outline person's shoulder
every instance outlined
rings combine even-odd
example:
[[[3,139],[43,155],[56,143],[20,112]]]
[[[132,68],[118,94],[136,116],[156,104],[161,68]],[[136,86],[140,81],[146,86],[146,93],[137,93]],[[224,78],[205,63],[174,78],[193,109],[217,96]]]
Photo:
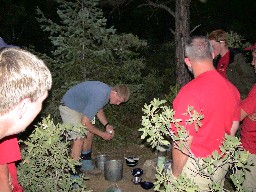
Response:
[[[236,54],[240,54],[238,53],[243,54],[245,52],[244,49],[240,48],[229,48],[230,53]]]
[[[197,78],[196,78],[192,80],[185,85],[180,89],[179,94],[186,94],[188,93],[193,94],[196,87],[198,87],[199,84],[197,82]]]
[[[233,57],[238,58],[243,58],[244,60],[246,52],[242,49],[240,48],[231,48],[230,51],[231,58],[233,55]]]
[[[100,81],[93,80],[89,80],[91,81],[84,81],[84,83],[89,84],[98,85],[107,86],[105,85],[109,86],[105,83]]]

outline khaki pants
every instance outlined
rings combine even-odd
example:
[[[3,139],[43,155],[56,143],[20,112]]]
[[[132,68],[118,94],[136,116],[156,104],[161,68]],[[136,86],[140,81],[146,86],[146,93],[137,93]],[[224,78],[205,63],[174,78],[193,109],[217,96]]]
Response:
[[[249,168],[248,170],[243,170],[243,171],[245,175],[245,180],[242,186],[243,186],[244,189],[249,192],[255,192],[256,190],[256,155],[254,154],[249,154],[248,164],[252,164]],[[238,170],[238,175],[239,173],[240,175],[242,170],[240,170],[239,172]]]
[[[188,158],[188,160],[183,169],[182,174],[186,174],[186,177],[194,181],[199,187],[200,191],[209,191],[209,184],[213,183],[220,182],[222,186],[224,186],[225,176],[229,167],[229,165],[228,164],[222,165],[224,166],[218,168],[214,175],[213,174],[214,181],[212,181],[208,178],[205,177],[198,174],[198,167],[194,159],[190,158]],[[202,164],[203,160],[199,160],[199,163]],[[221,164],[222,164],[222,162],[218,163]]]

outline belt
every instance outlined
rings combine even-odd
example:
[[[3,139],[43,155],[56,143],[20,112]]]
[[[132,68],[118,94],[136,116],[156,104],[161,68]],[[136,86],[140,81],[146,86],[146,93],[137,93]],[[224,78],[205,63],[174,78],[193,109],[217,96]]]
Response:
[[[60,102],[61,107],[62,106],[67,106],[62,102]]]

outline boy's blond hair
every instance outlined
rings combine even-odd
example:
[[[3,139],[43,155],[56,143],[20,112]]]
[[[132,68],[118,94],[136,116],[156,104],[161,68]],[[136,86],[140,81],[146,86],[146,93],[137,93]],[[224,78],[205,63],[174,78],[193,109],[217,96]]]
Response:
[[[52,83],[52,79],[50,71],[41,59],[29,52],[18,48],[2,48],[0,51],[0,83],[1,81],[0,90],[0,114],[6,113],[14,108],[21,100],[26,98],[30,98],[32,102],[37,100],[40,97],[44,95],[46,91],[51,89]]]

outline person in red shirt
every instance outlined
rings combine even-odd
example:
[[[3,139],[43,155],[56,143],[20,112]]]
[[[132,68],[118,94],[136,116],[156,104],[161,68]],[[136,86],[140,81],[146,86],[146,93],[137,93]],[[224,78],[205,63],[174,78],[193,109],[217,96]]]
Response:
[[[213,182],[208,178],[201,176],[196,167],[194,159],[189,157],[190,151],[198,159],[210,156],[214,150],[220,151],[219,148],[224,140],[225,134],[234,135],[239,125],[240,115],[239,107],[240,101],[240,95],[237,89],[226,79],[221,76],[216,70],[213,65],[213,55],[212,48],[209,41],[206,37],[196,37],[189,39],[185,46],[185,63],[193,74],[195,78],[182,88],[173,102],[173,108],[175,112],[175,118],[183,120],[181,124],[186,128],[188,136],[187,143],[188,148],[179,149],[175,147],[172,148],[172,173],[174,177],[184,174],[198,185],[200,190],[209,190],[209,184]],[[194,124],[187,124],[186,121],[188,117],[184,115],[190,105],[192,107],[198,112],[203,114],[204,118],[201,120],[202,126],[197,129]],[[219,182],[223,182],[228,168],[220,166],[220,167],[215,173],[214,178]],[[174,124],[171,124],[172,130],[176,133],[176,128]]]
[[[4,187],[2,188],[6,188],[10,185],[8,184],[11,183],[12,184],[12,188],[14,192],[22,192],[22,187],[19,185],[17,176],[17,172],[15,162],[21,159],[20,150],[17,137],[16,135],[12,135],[14,136],[10,136],[6,137],[0,141],[0,165],[6,174],[1,174],[0,176],[8,178],[11,182],[8,183],[6,182],[1,182]],[[14,47],[19,48],[18,46],[12,45],[8,45],[0,36],[0,48],[9,47]]]
[[[236,48],[229,48],[228,45],[228,35],[224,30],[220,29],[212,31],[208,36],[208,40],[209,39],[213,49],[215,55],[214,64],[217,70],[222,76],[226,78],[234,84],[239,91],[241,95],[242,98],[246,97],[248,94],[254,83],[256,83],[256,79],[253,68],[250,64],[246,63],[246,61],[242,52],[243,51]]]
[[[2,166],[2,169],[9,173],[9,176],[8,174],[4,175],[5,174],[0,174],[0,176],[2,176],[9,177],[7,178],[11,181],[13,192],[22,192],[22,187],[19,185],[17,175],[16,167],[15,162],[20,160],[21,158],[20,149],[18,143],[17,136],[15,135],[11,135],[13,136],[8,136],[1,140],[0,143],[0,166]],[[2,182],[1,185],[8,185],[10,184],[6,182]]]
[[[251,57],[252,55],[251,64],[254,68],[255,73],[256,71],[256,42],[255,44],[251,46],[244,49],[246,51],[251,51]]]
[[[19,192],[23,190],[18,183],[15,161],[20,160],[20,153],[17,139],[15,135],[25,130],[28,125],[32,122],[41,110],[43,102],[47,96],[52,84],[52,79],[51,74],[44,62],[30,52],[17,48],[5,47],[0,49],[0,83],[1,81],[0,90],[1,94],[0,95],[0,191],[9,192]]]
[[[245,150],[249,151],[249,162],[254,164],[247,170],[244,170],[245,176],[245,181],[243,184],[244,189],[246,189],[246,191],[256,191],[256,138],[256,84],[255,84],[248,95],[245,99],[241,101],[241,119],[242,123],[241,128],[241,143]]]

